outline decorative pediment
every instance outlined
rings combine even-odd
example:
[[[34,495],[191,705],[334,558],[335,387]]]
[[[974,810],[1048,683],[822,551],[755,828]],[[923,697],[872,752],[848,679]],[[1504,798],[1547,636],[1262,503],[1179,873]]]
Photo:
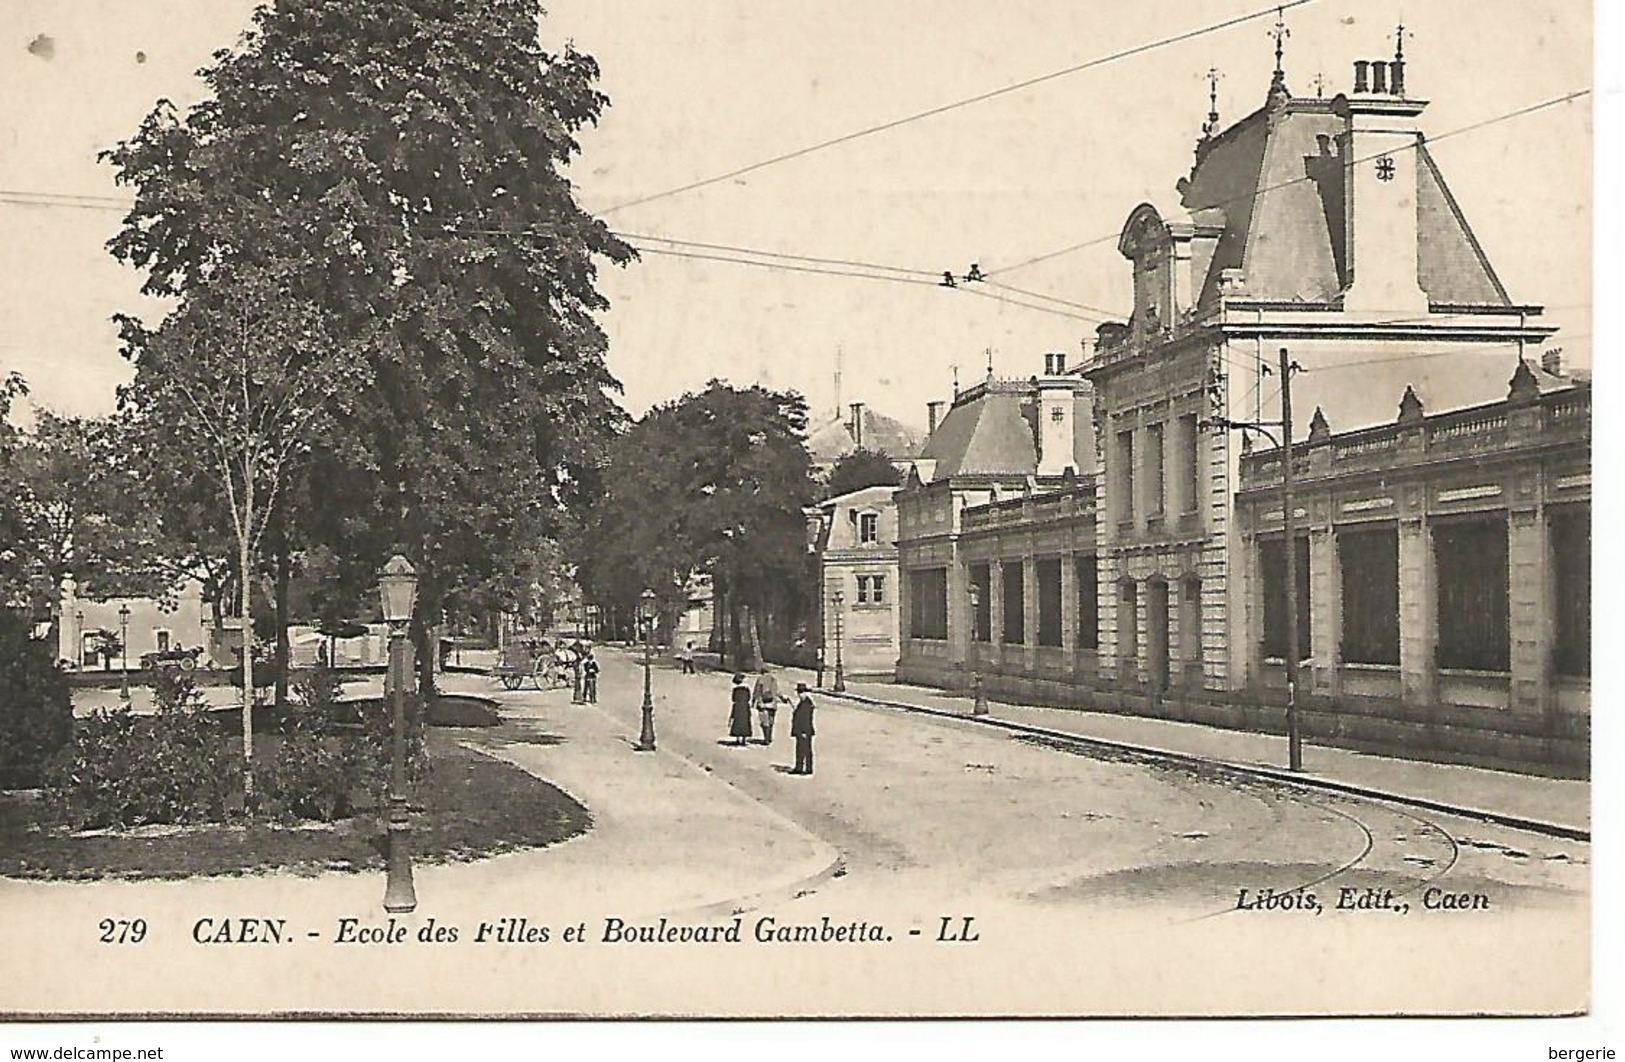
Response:
[[[1146,257],[1148,253],[1165,249],[1172,241],[1171,233],[1160,212],[1155,206],[1147,202],[1139,205],[1131,212],[1122,230],[1119,241],[1119,251],[1126,258],[1137,261]]]

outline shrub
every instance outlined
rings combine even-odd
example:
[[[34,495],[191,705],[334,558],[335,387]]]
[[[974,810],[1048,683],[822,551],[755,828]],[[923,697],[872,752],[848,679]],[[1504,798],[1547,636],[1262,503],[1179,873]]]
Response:
[[[357,702],[363,737],[363,751],[361,765],[361,780],[380,807],[387,799],[392,761],[393,709],[390,697],[381,698],[370,698]],[[414,786],[429,773],[423,701],[415,691],[406,695],[405,715],[405,770],[407,787]]]
[[[161,676],[154,686],[159,709],[155,715],[138,716],[126,709],[100,710],[76,723],[73,743],[55,756],[46,777],[48,799],[71,825],[82,828],[221,821],[227,817],[238,776],[236,758],[225,730],[203,710],[202,698],[189,676],[179,672]]]
[[[24,617],[12,610],[0,609],[0,789],[40,786],[46,762],[73,738],[72,700],[66,676],[54,660],[50,645],[30,638],[30,625]]]
[[[287,716],[282,720],[282,737],[263,779],[264,811],[282,821],[309,819],[332,821],[353,814],[355,794],[362,783],[363,739],[357,728],[339,722],[338,675],[328,667],[317,667],[296,684]]]

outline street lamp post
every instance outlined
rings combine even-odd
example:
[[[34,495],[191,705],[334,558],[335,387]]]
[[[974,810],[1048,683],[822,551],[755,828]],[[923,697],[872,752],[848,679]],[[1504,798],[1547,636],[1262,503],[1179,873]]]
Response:
[[[85,669],[84,650],[84,642],[83,637],[85,616],[83,610],[78,610],[75,615],[76,620],[75,631],[74,653],[75,669],[80,670]]]
[[[981,589],[976,583],[972,582],[969,588],[971,608],[971,643],[968,650],[972,667],[971,684],[974,698],[973,715],[985,715],[989,713],[989,707],[975,655],[977,638],[980,631],[979,622],[981,599]]]
[[[646,589],[641,596],[640,619],[642,623],[644,644],[643,665],[644,679],[640,739],[635,751],[646,752],[656,751],[656,736],[654,727],[651,677],[652,655],[652,631],[654,624],[656,596],[652,590]]]
[[[392,713],[392,745],[389,802],[387,873],[384,909],[392,913],[410,913],[416,908],[416,901],[409,841],[411,828],[407,810],[405,756],[405,704],[408,666],[406,656],[407,627],[413,610],[417,586],[416,572],[403,556],[396,554],[386,564],[380,577],[380,591],[384,617],[389,627]]]
[[[844,616],[843,611],[844,593],[838,589],[830,596],[835,612],[835,664],[832,691],[836,693],[846,693],[843,660],[843,630]]]
[[[120,618],[120,639],[121,677],[120,700],[127,705],[131,702],[131,697],[128,680],[128,623],[131,612],[128,604],[121,604],[118,614]]]
[[[1296,772],[1303,770],[1301,725],[1297,701],[1300,655],[1297,566],[1296,562],[1295,477],[1293,447],[1293,422],[1291,398],[1292,375],[1302,367],[1291,360],[1289,349],[1283,346],[1278,353],[1278,369],[1281,381],[1281,421],[1276,425],[1281,431],[1279,438],[1262,423],[1240,422],[1221,417],[1208,420],[1209,424],[1227,430],[1254,431],[1269,441],[1281,454],[1281,494],[1285,564],[1286,646],[1285,674],[1287,701],[1286,706],[1289,770]]]

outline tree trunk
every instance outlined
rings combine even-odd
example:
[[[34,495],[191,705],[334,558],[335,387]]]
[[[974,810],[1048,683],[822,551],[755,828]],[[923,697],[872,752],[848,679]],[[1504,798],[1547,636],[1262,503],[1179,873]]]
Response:
[[[285,710],[288,690],[288,675],[290,660],[288,601],[290,578],[290,561],[285,520],[278,506],[275,584],[276,664],[274,702],[279,718]]]
[[[253,738],[252,712],[254,699],[253,674],[253,640],[250,610],[251,590],[250,538],[247,528],[252,525],[245,520],[244,530],[239,534],[240,611],[243,691],[242,716],[242,731],[244,763],[244,789],[245,811],[251,811],[254,803]],[[251,504],[248,513],[252,513]]]
[[[419,585],[420,590],[411,629],[412,642],[416,656],[416,663],[418,691],[426,706],[435,695],[435,667],[437,658],[434,644],[434,625],[431,621],[438,619],[440,604],[438,596],[428,588],[424,579]]]

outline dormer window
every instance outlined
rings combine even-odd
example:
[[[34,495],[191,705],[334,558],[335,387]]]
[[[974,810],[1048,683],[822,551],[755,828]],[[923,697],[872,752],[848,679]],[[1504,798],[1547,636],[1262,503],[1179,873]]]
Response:
[[[859,534],[859,543],[864,544],[870,544],[878,542],[878,514],[871,512],[861,513],[858,520]]]

